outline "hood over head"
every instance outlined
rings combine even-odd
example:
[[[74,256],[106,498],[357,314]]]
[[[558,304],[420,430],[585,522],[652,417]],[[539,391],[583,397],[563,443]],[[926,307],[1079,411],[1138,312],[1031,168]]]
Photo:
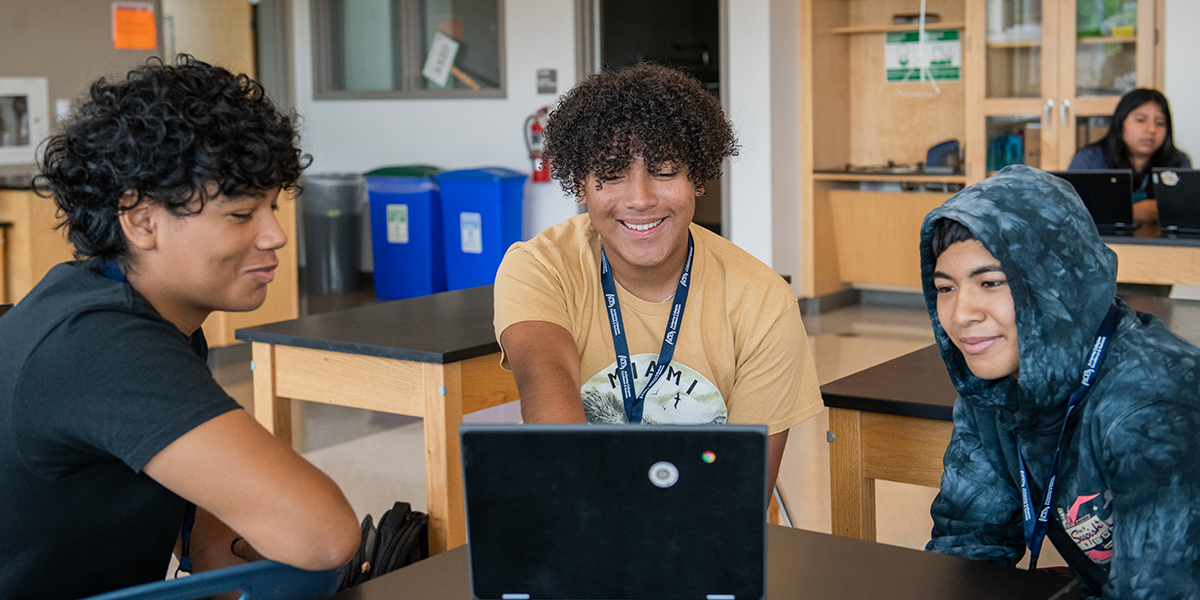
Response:
[[[1050,426],[1063,416],[1056,410],[1078,386],[1093,338],[1115,296],[1117,257],[1101,240],[1093,220],[1072,186],[1064,180],[1026,165],[1009,166],[988,179],[962,190],[927,215],[921,229],[921,268],[923,292],[938,344],[956,389],[965,400],[979,406],[992,405],[1019,412],[1018,420],[1026,426]],[[939,324],[937,312],[937,293],[932,279],[936,264],[931,247],[934,223],[943,217],[963,224],[1000,263],[1013,298],[1020,358],[1017,407],[1007,393],[1012,378],[988,381],[972,375],[963,356]]]

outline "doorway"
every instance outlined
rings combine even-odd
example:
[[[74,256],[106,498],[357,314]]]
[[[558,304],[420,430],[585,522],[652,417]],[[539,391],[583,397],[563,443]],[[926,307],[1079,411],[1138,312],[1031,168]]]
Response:
[[[601,68],[618,69],[635,65],[641,62],[653,62],[685,71],[699,79],[708,91],[720,100],[722,91],[721,0],[656,0],[650,3],[643,0],[579,0],[577,4],[580,44],[578,49],[581,79]],[[721,235],[723,220],[723,180],[719,178],[707,183],[705,194],[697,199],[694,222]]]

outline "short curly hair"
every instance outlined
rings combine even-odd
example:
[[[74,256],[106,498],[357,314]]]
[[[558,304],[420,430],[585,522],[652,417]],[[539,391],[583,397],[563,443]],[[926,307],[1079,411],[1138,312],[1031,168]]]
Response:
[[[683,72],[653,63],[642,63],[622,70],[607,70],[593,75],[573,87],[550,114],[545,130],[544,160],[548,161],[553,176],[567,194],[577,197],[583,196],[585,179],[593,173],[601,180],[626,170],[639,155],[652,172],[667,162],[688,166],[688,177],[698,187],[720,175],[724,158],[738,155],[738,145],[731,124],[724,114],[717,99],[695,78]]]
[[[47,140],[34,186],[42,196],[53,196],[59,210],[59,228],[65,228],[77,258],[105,258],[125,263],[130,248],[119,221],[119,214],[148,199],[181,216],[198,213],[213,195],[255,196],[277,188],[293,190],[312,157],[301,153],[295,115],[279,112],[256,81],[181,54],[171,66],[154,57],[119,81],[98,80],[63,131]],[[134,206],[119,206],[127,190],[136,193]]]

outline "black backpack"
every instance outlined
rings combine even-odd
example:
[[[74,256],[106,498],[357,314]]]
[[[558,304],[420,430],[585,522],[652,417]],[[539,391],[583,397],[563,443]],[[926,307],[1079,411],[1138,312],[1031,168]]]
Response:
[[[428,557],[428,526],[429,516],[425,513],[412,510],[408,502],[396,502],[392,508],[383,514],[376,528],[371,515],[367,515],[362,522],[362,537],[359,549],[350,562],[336,570],[339,591],[356,585],[422,559]]]

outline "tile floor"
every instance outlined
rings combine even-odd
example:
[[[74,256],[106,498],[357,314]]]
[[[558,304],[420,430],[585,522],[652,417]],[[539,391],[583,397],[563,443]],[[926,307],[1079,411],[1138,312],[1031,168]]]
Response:
[[[297,417],[301,425],[297,448],[312,462],[331,476],[343,489],[360,518],[369,512],[377,517],[396,500],[406,500],[423,511],[425,502],[422,426],[417,418],[302,402]],[[830,311],[804,320],[822,384],[928,345],[933,339],[926,311],[915,294],[889,297],[889,304],[871,303]],[[829,461],[826,434],[829,417],[823,413],[792,429],[779,478],[796,527],[823,532],[830,532]],[[932,525],[928,511],[935,489],[877,481],[878,541],[913,548],[923,548]],[[252,406],[250,351],[245,345],[213,350],[210,362],[218,379],[243,405]],[[331,300],[307,299],[303,312],[308,314],[374,301],[369,292]],[[467,415],[466,420],[476,422],[517,422],[520,408],[514,403]]]

